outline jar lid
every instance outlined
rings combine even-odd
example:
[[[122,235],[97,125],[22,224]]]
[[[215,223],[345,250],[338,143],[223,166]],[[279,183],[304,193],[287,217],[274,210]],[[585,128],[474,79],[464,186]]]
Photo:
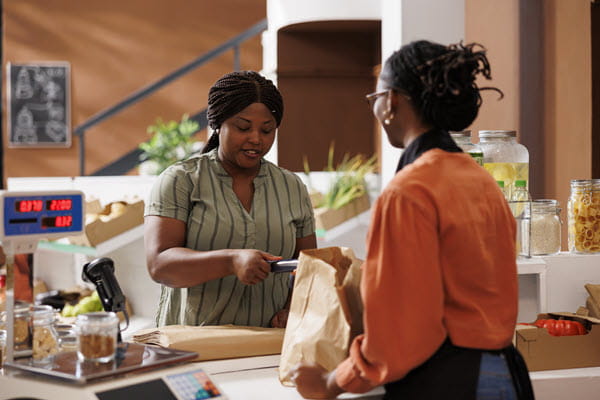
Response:
[[[13,312],[16,313],[25,313],[30,311],[31,303],[19,300],[16,300],[14,303]],[[1,303],[1,310],[0,315],[2,315],[6,312],[5,309],[5,303]]]
[[[42,324],[54,322],[55,316],[54,310],[51,306],[47,305],[34,305],[31,309],[34,324],[38,323]]]
[[[516,137],[516,131],[512,130],[482,130],[480,131],[479,132],[479,137],[482,138],[497,138],[512,137]]]
[[[89,313],[77,315],[76,324],[78,326],[91,324],[96,325],[101,325],[112,326],[119,321],[117,315],[113,312],[91,312]]]
[[[461,131],[451,131],[449,132],[452,137],[471,137],[471,130],[465,130]]]
[[[552,199],[537,199],[532,201],[532,210],[534,213],[545,212],[551,212],[555,213],[561,211],[559,201]]]
[[[594,180],[586,179],[576,179],[570,181],[570,186],[573,188],[584,188],[591,187],[592,185],[592,181]]]
[[[516,188],[517,187],[525,187],[527,186],[526,181],[527,180],[516,180],[514,184]]]

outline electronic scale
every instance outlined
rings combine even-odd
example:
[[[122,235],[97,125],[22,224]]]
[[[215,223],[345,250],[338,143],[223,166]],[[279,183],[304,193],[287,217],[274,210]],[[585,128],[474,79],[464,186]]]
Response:
[[[80,399],[113,400],[142,398],[147,399],[224,399],[207,374],[195,364],[180,364],[196,358],[198,353],[161,348],[134,343],[119,343],[115,360],[108,363],[102,364],[78,360],[77,351],[58,353],[49,365],[37,366],[32,362],[31,351],[14,352],[14,327],[13,314],[14,300],[13,267],[15,254],[35,252],[39,239],[54,239],[82,233],[84,229],[85,211],[84,194],[80,191],[36,191],[18,192],[0,191],[0,239],[6,255],[7,276],[6,295],[6,317],[7,343],[6,360],[0,378],[0,399],[22,398],[35,399]],[[84,265],[84,276],[96,285],[105,309],[124,306],[124,298],[113,275],[114,267],[111,259],[103,258]]]

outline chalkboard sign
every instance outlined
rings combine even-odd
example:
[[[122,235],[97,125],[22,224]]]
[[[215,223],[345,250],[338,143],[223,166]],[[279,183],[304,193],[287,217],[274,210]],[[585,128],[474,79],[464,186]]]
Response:
[[[8,72],[8,117],[9,147],[70,147],[71,143],[70,110],[70,67],[68,62],[51,62],[36,64],[7,64]]]

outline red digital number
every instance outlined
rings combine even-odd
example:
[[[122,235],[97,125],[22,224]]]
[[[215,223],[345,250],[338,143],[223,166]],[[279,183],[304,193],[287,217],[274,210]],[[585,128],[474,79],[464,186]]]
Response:
[[[47,204],[48,210],[53,211],[60,211],[71,210],[72,206],[72,200],[70,199],[54,199],[56,200],[51,200],[47,201]]]
[[[72,224],[72,216],[68,215],[64,216],[57,216],[55,222],[55,227],[70,227]]]
[[[17,203],[17,211],[20,212],[35,212],[42,211],[43,205],[43,201],[41,200],[23,200],[18,202]]]

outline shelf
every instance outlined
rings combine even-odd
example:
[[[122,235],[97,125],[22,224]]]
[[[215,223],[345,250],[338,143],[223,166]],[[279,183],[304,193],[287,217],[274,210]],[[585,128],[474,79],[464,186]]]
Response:
[[[545,273],[547,269],[547,265],[544,259],[540,257],[533,257],[529,258],[517,258],[517,265],[518,275],[535,274],[540,274]]]
[[[67,242],[67,239],[62,239],[55,241],[40,241],[37,248],[67,253],[82,254],[92,256],[101,256],[112,252],[143,237],[144,231],[144,226],[142,223],[141,225],[115,236],[114,237],[99,244],[95,247],[74,245]]]

